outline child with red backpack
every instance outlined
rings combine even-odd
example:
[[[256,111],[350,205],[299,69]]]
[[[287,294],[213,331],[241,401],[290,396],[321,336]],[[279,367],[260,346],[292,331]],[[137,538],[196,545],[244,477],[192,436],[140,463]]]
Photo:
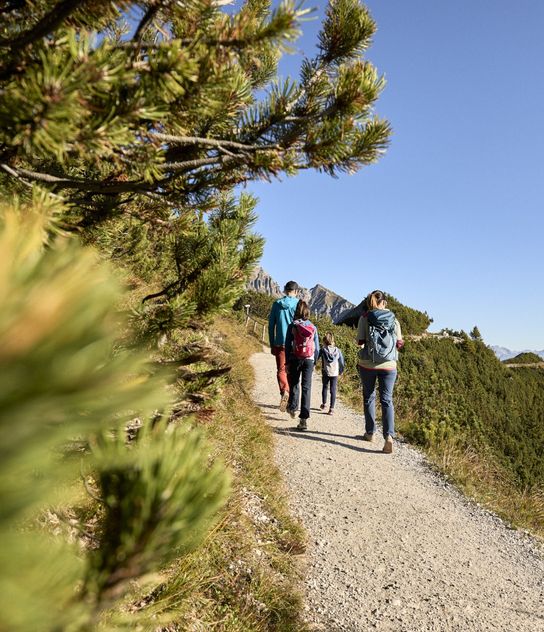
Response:
[[[289,385],[290,389],[287,410],[292,418],[295,418],[299,399],[299,389],[301,393],[301,399],[299,423],[296,429],[302,431],[307,430],[307,421],[310,415],[311,389],[311,381],[315,363],[318,357],[320,347],[317,329],[314,324],[308,320],[310,313],[309,307],[305,301],[300,300],[297,305],[293,321],[287,329],[285,348],[287,359]]]

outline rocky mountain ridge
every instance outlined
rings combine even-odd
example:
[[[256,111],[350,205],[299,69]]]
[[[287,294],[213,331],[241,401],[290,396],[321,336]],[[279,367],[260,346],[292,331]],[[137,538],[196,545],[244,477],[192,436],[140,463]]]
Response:
[[[309,289],[302,287],[299,288],[299,297],[307,302],[313,314],[316,313],[321,316],[328,316],[334,321],[338,318],[341,313],[354,307],[354,305],[341,296],[325,287],[320,284],[316,284],[315,286]],[[280,285],[261,267],[257,267],[247,283],[247,289],[254,291],[268,294],[276,298],[283,295]]]

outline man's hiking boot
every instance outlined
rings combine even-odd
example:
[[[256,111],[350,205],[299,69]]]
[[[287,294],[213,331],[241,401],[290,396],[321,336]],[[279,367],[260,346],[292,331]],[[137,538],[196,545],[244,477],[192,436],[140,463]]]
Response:
[[[306,431],[307,429],[307,420],[305,419],[300,419],[299,423],[296,428],[296,430],[302,431]]]
[[[385,439],[385,442],[383,447],[382,452],[386,454],[391,454],[393,451],[393,442],[392,437],[388,435]]]
[[[373,442],[373,434],[364,432],[365,433],[362,438],[363,441],[372,442]]]
[[[285,412],[286,410],[289,398],[289,392],[284,392],[281,396],[281,398],[279,408],[280,412]]]
[[[291,409],[287,409],[288,414],[289,414],[292,419],[295,419],[296,415],[296,410]]]

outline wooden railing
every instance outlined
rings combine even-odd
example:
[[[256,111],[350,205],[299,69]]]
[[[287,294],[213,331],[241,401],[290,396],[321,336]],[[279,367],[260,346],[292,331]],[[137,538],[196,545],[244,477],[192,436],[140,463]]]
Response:
[[[247,331],[259,339],[264,344],[268,344],[267,331],[268,327],[268,323],[265,321],[257,319],[250,315],[246,315],[245,320],[245,327]]]

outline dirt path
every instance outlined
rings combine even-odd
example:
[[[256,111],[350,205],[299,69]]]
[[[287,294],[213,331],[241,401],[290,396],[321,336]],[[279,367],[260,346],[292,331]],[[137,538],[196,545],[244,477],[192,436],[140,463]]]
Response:
[[[276,458],[288,484],[294,513],[300,517],[309,534],[307,589],[307,618],[325,632],[381,630],[400,632],[467,631],[544,632],[544,557],[540,548],[525,534],[508,529],[499,519],[470,502],[428,468],[421,454],[406,445],[395,444],[395,454],[381,454],[382,440],[370,444],[360,441],[363,431],[362,416],[338,404],[333,418],[319,412],[321,382],[314,376],[312,399],[312,413],[306,434],[292,431],[297,422],[279,411],[274,358],[268,353],[258,353],[251,358],[257,376],[254,397],[277,435]]]

